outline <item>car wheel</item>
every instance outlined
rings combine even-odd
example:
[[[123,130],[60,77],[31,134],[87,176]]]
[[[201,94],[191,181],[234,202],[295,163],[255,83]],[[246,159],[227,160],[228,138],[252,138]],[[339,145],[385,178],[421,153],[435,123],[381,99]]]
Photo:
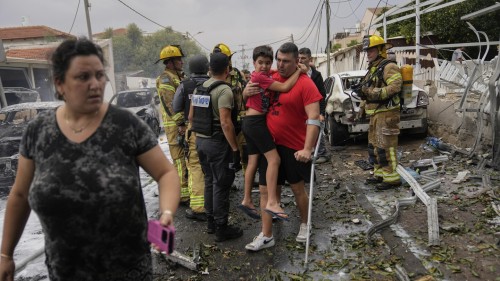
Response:
[[[336,121],[332,118],[329,118],[329,141],[332,146],[341,146],[345,145],[346,140],[349,138],[349,134],[347,125],[344,125]]]

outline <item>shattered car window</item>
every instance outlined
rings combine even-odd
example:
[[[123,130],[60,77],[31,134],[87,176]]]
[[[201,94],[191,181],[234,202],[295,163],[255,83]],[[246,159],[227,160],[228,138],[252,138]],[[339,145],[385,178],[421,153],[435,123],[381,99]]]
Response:
[[[140,92],[128,92],[120,93],[117,98],[117,104],[118,106],[127,108],[145,106],[151,103],[151,93],[147,91],[142,91]]]

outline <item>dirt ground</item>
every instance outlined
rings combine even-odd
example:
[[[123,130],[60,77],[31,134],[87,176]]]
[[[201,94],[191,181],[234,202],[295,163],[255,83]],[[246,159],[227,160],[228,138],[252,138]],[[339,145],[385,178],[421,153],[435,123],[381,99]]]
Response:
[[[500,254],[498,247],[500,224],[499,214],[495,210],[499,204],[499,173],[486,167],[478,170],[478,161],[455,154],[449,155],[450,160],[437,165],[438,174],[430,176],[441,181],[440,187],[427,193],[438,200],[439,236],[439,246],[428,246],[427,208],[419,199],[414,205],[401,209],[398,223],[381,231],[368,240],[365,232],[373,225],[395,212],[395,199],[409,197],[411,193],[408,184],[396,190],[378,192],[363,183],[369,172],[363,170],[353,163],[357,160],[366,160],[366,140],[361,140],[341,148],[332,149],[332,163],[317,165],[316,174],[318,178],[314,187],[312,221],[312,231],[308,266],[304,265],[305,245],[294,241],[300,224],[291,191],[285,187],[282,200],[292,219],[288,222],[277,222],[274,226],[275,246],[256,253],[246,251],[244,247],[260,230],[260,222],[249,218],[236,208],[242,197],[242,174],[237,175],[236,187],[231,193],[231,220],[244,228],[244,236],[237,240],[216,243],[213,236],[205,233],[205,223],[186,220],[183,215],[185,207],[180,208],[176,217],[176,250],[192,256],[194,248],[200,251],[200,262],[198,270],[192,271],[167,260],[161,255],[155,255],[155,280],[415,280],[500,280]],[[400,139],[400,164],[409,168],[414,160],[427,159],[440,154],[421,146],[426,142],[423,138],[404,137]],[[460,184],[451,183],[459,171],[470,170],[469,177]],[[483,188],[480,174],[491,175],[491,188]],[[259,193],[253,193],[255,203]]]

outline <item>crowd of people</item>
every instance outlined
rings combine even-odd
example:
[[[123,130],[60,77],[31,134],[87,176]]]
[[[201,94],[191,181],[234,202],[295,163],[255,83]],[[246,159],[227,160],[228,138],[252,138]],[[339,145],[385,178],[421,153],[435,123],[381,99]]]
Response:
[[[299,48],[293,43],[283,43],[275,53],[270,46],[257,46],[253,52],[254,72],[241,72],[230,63],[233,54],[226,44],[216,44],[208,58],[202,55],[191,56],[189,63],[190,77],[184,77],[183,67],[185,55],[179,45],[169,45],[160,50],[160,60],[166,68],[156,80],[163,122],[172,160],[167,159],[150,128],[133,114],[109,104],[103,100],[106,79],[102,49],[85,38],[64,41],[51,56],[57,97],[65,103],[56,109],[42,113],[27,128],[22,139],[17,177],[7,202],[1,247],[0,280],[13,280],[15,268],[13,253],[32,208],[38,214],[45,236],[46,262],[51,280],[152,280],[151,258],[147,238],[147,219],[138,170],[140,166],[159,183],[159,221],[164,226],[172,225],[178,204],[186,204],[186,218],[206,222],[206,232],[215,236],[215,241],[220,242],[241,237],[243,233],[241,227],[229,223],[229,194],[237,171],[244,169],[244,190],[242,202],[237,207],[250,217],[261,221],[261,231],[244,247],[251,252],[274,246],[273,225],[274,220],[289,221],[289,215],[281,204],[281,191],[286,181],[293,192],[300,217],[296,241],[305,243],[309,235],[307,224],[309,198],[304,186],[311,178],[312,157],[317,141],[321,142],[315,163],[326,162],[330,156],[323,141],[318,136],[325,118],[325,88],[321,74],[313,67],[310,49]],[[393,62],[386,63],[388,45],[379,37],[366,37],[364,50],[368,53],[370,74],[366,76],[361,95],[366,102],[366,110],[371,111],[369,147],[369,154],[375,164],[374,176],[366,180],[382,190],[400,185],[393,158],[399,132],[399,102],[397,94],[400,90],[401,75]],[[260,212],[251,196],[257,170]],[[383,78],[373,74],[383,63]],[[277,69],[270,69],[275,59]]]

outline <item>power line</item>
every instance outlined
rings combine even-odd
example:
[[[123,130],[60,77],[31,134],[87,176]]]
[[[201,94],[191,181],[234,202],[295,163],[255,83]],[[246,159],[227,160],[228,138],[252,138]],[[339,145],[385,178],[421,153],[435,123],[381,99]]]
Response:
[[[164,26],[149,18],[144,15],[128,5],[122,1],[120,0],[116,0],[131,10],[145,19],[163,28],[169,28],[165,26]]]
[[[193,35],[188,32],[186,32],[187,35],[199,45],[203,48],[209,52],[211,52],[211,50],[206,47],[199,42]]]
[[[318,15],[316,19],[315,23],[311,29],[311,30],[305,39],[300,42],[295,43],[298,45],[301,45],[305,43],[309,38],[312,33],[313,33],[314,29],[315,26],[318,25],[321,20],[322,13],[324,6],[324,1],[322,6],[321,4],[321,6],[320,13]],[[301,39],[299,37],[299,39],[297,41]]]
[[[318,13],[318,8],[319,10],[321,6],[320,14],[322,12],[322,8],[324,4],[323,0],[321,0],[319,1],[314,14],[313,15],[308,25],[302,34],[302,35],[298,36],[300,37],[296,39],[298,41],[302,39],[307,32],[312,23],[314,22],[319,14]]]
[[[74,17],[71,27],[68,33],[71,34],[72,29],[73,29],[76,18],[78,13],[81,0],[79,0],[78,3],[76,11]]]

